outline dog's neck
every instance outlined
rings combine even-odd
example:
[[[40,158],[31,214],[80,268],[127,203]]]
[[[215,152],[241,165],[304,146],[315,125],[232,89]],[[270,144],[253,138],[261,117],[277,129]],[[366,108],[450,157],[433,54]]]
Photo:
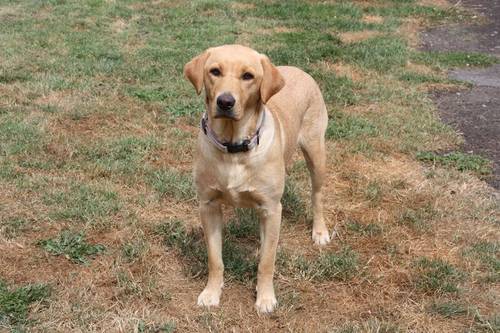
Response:
[[[209,121],[211,129],[216,135],[218,140],[222,142],[226,142],[234,144],[238,144],[251,137],[254,135],[257,129],[259,119],[261,112],[265,112],[264,104],[259,104],[253,112],[250,110],[246,111],[241,119],[237,121],[229,119],[210,117]]]

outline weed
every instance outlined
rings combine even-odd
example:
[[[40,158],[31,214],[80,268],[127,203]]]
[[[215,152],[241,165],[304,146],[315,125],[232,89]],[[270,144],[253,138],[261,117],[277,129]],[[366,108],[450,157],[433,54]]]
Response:
[[[420,152],[415,156],[419,160],[425,162],[456,169],[463,172],[467,171],[472,172],[480,176],[486,176],[492,174],[492,169],[490,161],[480,156],[472,154],[468,154],[460,152],[451,152],[443,155],[431,152]]]
[[[149,184],[158,192],[160,196],[165,196],[165,195],[173,197],[179,200],[189,200],[194,198],[195,194],[190,175],[183,173],[171,168],[154,171],[149,176]]]
[[[41,302],[45,300],[50,296],[51,292],[50,288],[46,285],[42,284],[32,284],[17,288],[18,289],[9,289],[5,283],[0,280],[0,324],[15,325],[26,323],[29,312],[29,308],[32,303]]]
[[[463,274],[450,264],[438,259],[429,259],[424,257],[416,261],[415,265],[418,271],[418,274],[416,280],[416,287],[425,292],[430,292],[439,294],[448,293],[453,293],[458,291],[458,284],[463,278]]]
[[[58,237],[51,239],[41,240],[36,243],[50,253],[57,256],[62,255],[74,262],[74,263],[85,264],[89,263],[88,257],[92,258],[99,254],[103,253],[105,250],[105,246],[100,244],[89,244],[86,240],[86,238],[83,232],[77,233],[65,230]]]

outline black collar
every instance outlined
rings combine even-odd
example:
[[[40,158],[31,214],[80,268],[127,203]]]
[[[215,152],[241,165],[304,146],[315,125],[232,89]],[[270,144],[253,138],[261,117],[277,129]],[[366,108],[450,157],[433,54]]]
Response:
[[[208,116],[206,111],[200,121],[200,126],[204,134],[206,135],[210,142],[220,150],[226,153],[230,153],[230,154],[250,151],[250,150],[259,145],[260,141],[261,130],[263,126],[265,118],[266,108],[264,107],[259,118],[256,131],[252,137],[248,139],[243,140],[243,142],[237,144],[229,142],[221,142],[210,127],[208,123]]]

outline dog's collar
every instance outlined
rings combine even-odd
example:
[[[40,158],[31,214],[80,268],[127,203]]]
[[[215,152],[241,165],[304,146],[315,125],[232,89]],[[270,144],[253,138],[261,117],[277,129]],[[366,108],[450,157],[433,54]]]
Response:
[[[263,108],[257,124],[257,128],[255,133],[251,138],[243,140],[243,143],[236,144],[229,142],[223,142],[218,139],[216,135],[211,128],[208,123],[208,116],[206,112],[203,115],[200,122],[200,126],[203,132],[214,146],[220,150],[225,153],[230,153],[230,154],[250,151],[260,143],[261,130],[263,126],[265,118],[266,108]]]

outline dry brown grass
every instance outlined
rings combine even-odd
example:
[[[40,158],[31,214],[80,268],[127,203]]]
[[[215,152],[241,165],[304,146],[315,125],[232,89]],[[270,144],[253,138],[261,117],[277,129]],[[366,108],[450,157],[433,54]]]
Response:
[[[377,36],[381,35],[381,32],[376,31],[366,30],[367,31],[349,32],[341,33],[340,32],[339,37],[343,43],[350,43],[362,41]]]
[[[138,332],[141,323],[147,326],[175,321],[178,332],[274,332],[278,331],[305,332],[333,331],[347,324],[361,332],[379,332],[390,326],[413,332],[455,332],[478,327],[473,312],[450,319],[428,311],[429,305],[440,299],[456,301],[476,309],[486,318],[498,312],[499,282],[484,282],[484,269],[478,261],[463,255],[463,251],[480,241],[496,242],[500,237],[498,223],[500,215],[498,194],[473,175],[421,164],[400,148],[402,138],[378,136],[353,140],[329,140],[328,145],[328,170],[325,185],[325,216],[335,236],[331,244],[323,248],[314,247],[310,239],[310,224],[284,220],[279,250],[292,256],[303,256],[311,263],[323,253],[336,252],[347,246],[359,255],[357,273],[344,281],[317,281],[277,266],[276,285],[279,307],[271,316],[258,316],[253,307],[255,301],[254,282],[226,281],[220,308],[207,310],[196,307],[196,298],[205,283],[205,276],[192,277],[185,273],[191,262],[165,243],[155,230],[169,219],[179,219],[190,228],[199,228],[196,200],[179,200],[169,196],[159,197],[141,173],[167,168],[190,172],[198,127],[185,119],[163,119],[165,105],[159,102],[146,102],[124,95],[113,88],[123,82],[104,75],[95,80],[103,83],[104,94],[95,95],[83,90],[69,89],[52,92],[30,88],[22,82],[0,84],[0,107],[27,106],[35,108],[50,105],[59,111],[45,117],[42,127],[49,141],[37,155],[64,167],[41,168],[15,165],[15,170],[23,175],[22,180],[0,178],[0,223],[15,217],[27,220],[26,229],[13,239],[0,234],[0,278],[14,285],[39,282],[51,285],[54,292],[46,304],[35,305],[31,316],[37,323],[29,330],[59,332]],[[66,220],[55,220],[50,217],[56,208],[45,201],[51,193],[68,189],[73,182],[105,187],[119,194],[120,212],[107,217],[106,223],[95,225]],[[125,136],[143,138],[154,134],[159,145],[146,155],[136,175],[102,175],[78,159],[83,148],[103,144]],[[68,229],[85,230],[89,242],[104,244],[107,251],[93,260],[88,266],[75,264],[63,257],[53,257],[35,244],[37,240],[51,238]],[[413,263],[421,256],[446,261],[467,275],[459,284],[458,294],[435,295],[416,288],[418,273]],[[340,109],[344,114],[371,119],[392,115],[399,120],[409,119],[416,101],[395,95],[385,98],[366,100]],[[360,94],[382,82],[389,92],[401,90],[401,82],[387,75],[344,62],[320,61],[310,66],[350,79],[360,86]],[[428,150],[454,147],[458,138],[438,132],[421,140]],[[278,25],[273,28],[251,31],[241,27],[240,41],[251,41],[250,36],[299,30]],[[397,33],[414,45],[422,22],[411,19]],[[291,175],[298,185],[299,195],[309,204],[308,176],[304,168]],[[145,248],[134,261],[127,261],[123,253],[123,245],[137,240],[145,242]],[[151,6],[158,8],[182,6],[182,2],[157,2],[130,5],[135,12]],[[408,211],[426,212],[415,225],[402,221],[402,215]],[[433,74],[427,66],[408,63],[405,69],[422,74]],[[128,28],[126,19],[115,19],[109,28],[118,33]],[[343,34],[353,42],[372,36],[370,31]],[[131,53],[145,45],[136,37],[122,49]],[[359,140],[374,146],[372,154],[354,149]],[[376,225],[379,231],[372,234],[355,231],[353,224],[363,227]],[[365,15],[363,22],[383,24],[383,17]],[[252,9],[253,4],[233,4],[233,9]],[[40,117],[40,110],[25,114],[27,118]],[[18,15],[7,7],[0,15]],[[26,157],[9,157],[15,162]],[[374,4],[364,0],[366,6]]]

